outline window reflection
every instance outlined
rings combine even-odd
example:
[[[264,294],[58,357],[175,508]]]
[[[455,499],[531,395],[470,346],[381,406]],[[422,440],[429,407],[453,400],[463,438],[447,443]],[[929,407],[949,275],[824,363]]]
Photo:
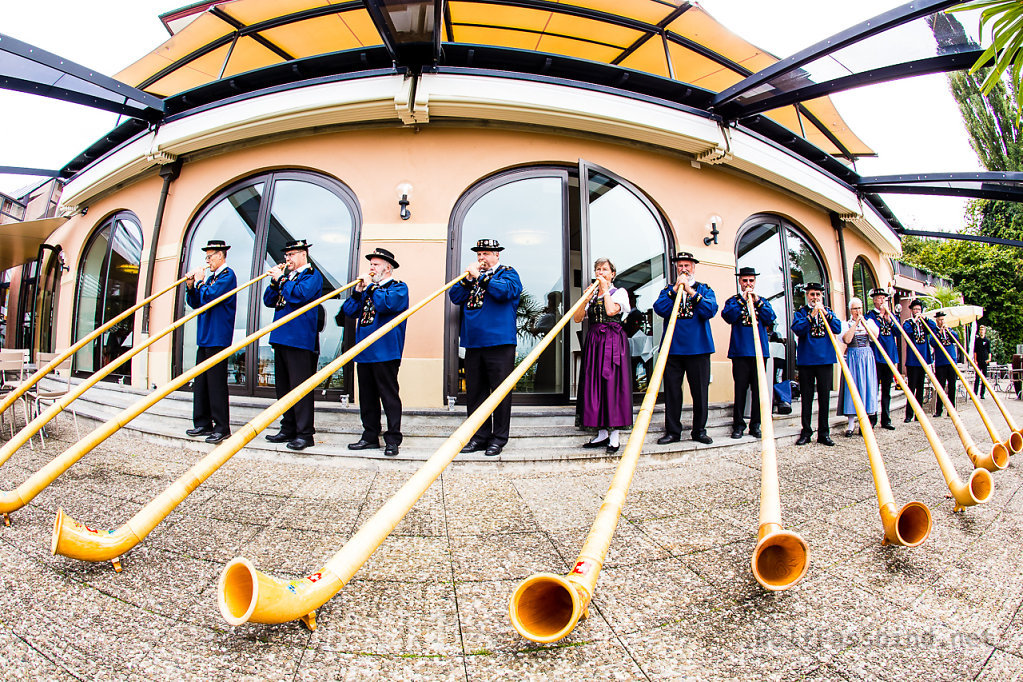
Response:
[[[869,292],[877,287],[876,280],[870,267],[862,256],[856,260],[853,267],[852,278],[853,293],[864,302],[865,309],[872,307],[870,304]]]

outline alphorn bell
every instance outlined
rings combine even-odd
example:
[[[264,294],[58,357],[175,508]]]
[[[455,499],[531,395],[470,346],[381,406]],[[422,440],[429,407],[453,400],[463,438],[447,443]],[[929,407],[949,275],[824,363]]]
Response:
[[[1005,449],[1007,453],[1012,451],[1012,442],[1015,435],[1012,430],[1006,439],[1002,440],[976,393],[972,389],[959,369],[956,361],[941,344],[934,330],[929,325],[923,324],[931,335],[941,352],[949,362],[958,379],[962,384],[967,394],[970,398],[982,420],[994,444],[999,444]],[[954,338],[955,334],[949,334]]]
[[[1006,422],[1010,432],[1009,440],[1007,442],[1010,453],[1016,454],[1023,450],[1023,433],[998,397],[994,389],[988,381],[973,358],[966,350],[954,335],[953,339],[957,347],[964,355],[967,359],[991,396]]]
[[[337,553],[318,571],[302,578],[288,582],[269,576],[255,568],[244,556],[233,559],[224,567],[218,582],[218,601],[221,613],[230,625],[240,625],[247,622],[274,624],[300,619],[311,631],[316,628],[315,611],[345,586],[459,452],[569,321],[573,315],[589,298],[598,283],[594,283],[584,291],[581,297],[493,392],[434,453],[407,482],[372,515]]]
[[[580,619],[587,616],[590,603],[633,476],[652,416],[675,328],[682,296],[676,296],[656,362],[650,376],[642,404],[611,483],[573,569],[565,576],[547,573],[534,574],[521,582],[511,596],[509,603],[509,617],[513,626],[524,638],[541,643],[555,642],[570,634]]]
[[[932,523],[930,509],[924,504],[917,501],[910,501],[897,511],[890,484],[877,442],[857,388],[854,384],[850,370],[842,354],[837,341],[828,324],[824,323],[824,328],[833,346],[850,396],[853,401],[861,431],[864,439],[879,505],[879,509],[884,531],[883,544],[891,544],[912,547],[922,544],[930,534]]]
[[[246,337],[237,343],[221,351],[170,381],[159,389],[126,408],[34,473],[13,491],[0,492],[0,512],[7,514],[24,506],[70,467],[112,434],[170,393],[184,385],[200,374],[266,334],[314,308],[321,303],[356,285],[359,280],[355,280],[286,315]],[[62,512],[58,512],[58,519],[62,517]],[[115,562],[115,568],[119,570],[119,564]]]
[[[943,404],[951,419],[967,455],[975,467],[980,467],[992,472],[1002,470],[1007,466],[1009,454],[1007,449],[1002,443],[994,442],[990,451],[987,455],[980,452],[974,440],[967,430],[956,410],[940,385],[938,380],[910,337],[903,327],[898,324],[896,326],[904,338],[908,349],[913,353],[935,390],[937,397]]]
[[[175,321],[169,326],[110,362],[78,385],[71,392],[55,402],[23,428],[9,441],[0,448],[0,465],[6,462],[18,449],[76,399],[83,395],[86,391],[126,362],[192,319],[266,277],[266,273],[241,285]],[[9,526],[9,519],[5,513],[4,521]]]
[[[946,450],[919,402],[874,333],[866,326],[867,334],[887,364],[899,386],[903,391],[922,428],[936,458],[940,469],[955,503],[953,511],[963,511],[966,507],[987,502],[993,494],[993,481],[990,472],[983,468],[974,468],[965,485],[959,477]]]
[[[157,298],[173,290],[188,279],[186,275],[173,283],[119,314],[60,353],[48,363],[40,368],[17,388],[4,396],[0,403],[0,413],[4,412],[20,397],[28,391],[45,376],[54,370],[69,357],[118,323],[129,317],[141,308],[147,305]]]
[[[757,544],[751,559],[751,567],[755,578],[766,590],[777,591],[788,589],[805,575],[809,562],[809,549],[805,540],[798,534],[789,530],[784,530],[781,522],[780,491],[777,469],[776,445],[773,428],[772,406],[773,402],[768,386],[760,338],[759,322],[752,302],[748,296],[746,302],[748,312],[752,321],[758,389],[760,396],[762,458],[760,513]]]

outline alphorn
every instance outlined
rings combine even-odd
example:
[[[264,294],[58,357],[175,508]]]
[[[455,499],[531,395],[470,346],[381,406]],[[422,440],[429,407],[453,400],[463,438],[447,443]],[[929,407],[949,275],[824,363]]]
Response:
[[[974,468],[965,484],[961,480],[946,450],[919,402],[874,333],[866,326],[867,334],[880,353],[906,397],[923,430],[937,461],[948,488],[955,501],[954,512],[964,511],[966,507],[987,502],[993,494],[993,480],[990,472],[983,468]]]
[[[493,392],[427,460],[411,478],[369,518],[339,551],[319,570],[305,577],[290,582],[272,577],[260,571],[245,557],[236,557],[227,564],[221,573],[218,584],[218,603],[222,615],[229,624],[237,626],[247,622],[274,624],[300,619],[311,631],[316,628],[315,611],[345,586],[465,445],[547,347],[553,341],[579,308],[586,302],[598,283],[594,283],[584,291],[581,297]]]
[[[835,336],[828,325],[824,324],[826,332],[832,344],[845,381],[847,390],[853,402],[860,428],[864,439],[879,505],[879,511],[884,530],[882,543],[912,547],[922,544],[930,534],[932,522],[930,510],[925,504],[917,501],[910,501],[897,511],[890,484],[877,442],[857,388],[854,384],[850,370],[842,354]],[[808,395],[801,398],[806,401]]]
[[[463,275],[432,294],[378,329],[273,403],[180,476],[165,490],[148,503],[126,523],[116,530],[96,530],[73,519],[60,509],[55,520],[51,548],[52,553],[87,561],[113,561],[115,570],[119,570],[121,556],[140,542],[191,493],[269,425],[348,362],[376,341],[461,279]],[[311,307],[326,299],[321,298],[307,306]],[[357,284],[359,280],[355,280],[343,288]]]
[[[165,288],[155,293],[128,309],[119,314],[60,353],[48,363],[40,368],[17,388],[6,395],[0,403],[0,414],[4,411],[46,375],[54,370],[62,363],[86,345],[118,323],[129,317],[141,308],[147,305],[157,298],[173,290],[188,279],[186,275]]]
[[[1007,443],[1009,447],[1009,451],[1013,454],[1019,453],[1023,448],[1023,433],[998,397],[994,389],[983,374],[975,361],[958,340],[953,336],[954,341],[957,347],[964,355],[967,359],[991,396],[1010,430],[1010,435]]]
[[[943,404],[951,419],[965,451],[975,468],[980,467],[992,472],[1002,470],[1007,466],[1009,454],[1008,450],[1002,443],[994,442],[989,454],[981,454],[974,440],[965,427],[957,411],[941,387],[935,375],[920,353],[915,344],[901,324],[895,324],[906,341],[907,347],[915,356],[935,390],[937,397]]]
[[[112,361],[91,375],[68,394],[55,402],[23,428],[9,441],[0,448],[0,465],[4,464],[18,449],[77,398],[120,366],[159,340],[194,318],[225,300],[266,277],[270,273],[266,273],[230,291],[175,321],[166,328]],[[9,519],[5,518],[9,526]]]
[[[126,408],[37,471],[13,491],[0,492],[0,512],[6,515],[24,506],[58,477],[104,440],[164,397],[240,349],[327,300],[356,285],[359,280],[355,280],[286,315],[246,337],[237,343],[221,351],[170,381],[162,387]],[[115,561],[115,569],[119,566]]]
[[[809,548],[805,540],[798,534],[789,530],[784,530],[781,522],[780,489],[777,468],[776,442],[774,436],[772,410],[773,400],[769,391],[761,345],[759,323],[752,301],[747,297],[746,304],[752,321],[761,419],[762,466],[761,477],[761,494],[758,541],[751,559],[751,567],[755,578],[766,590],[777,591],[788,589],[805,575],[809,564]]]
[[[513,626],[523,638],[542,643],[555,642],[570,634],[581,618],[585,618],[632,479],[652,416],[675,328],[682,296],[676,296],[660,348],[639,413],[608,490],[572,570],[565,576],[548,573],[534,574],[521,582],[511,596],[509,602],[509,617]]]
[[[984,424],[994,444],[1000,444],[1006,451],[1006,456],[1012,449],[1012,440],[1016,434],[1011,431],[1009,436],[1005,440],[1001,439],[979,398],[974,392],[959,369],[955,359],[951,357],[946,349],[941,344],[935,332],[928,324],[923,324],[944,356],[948,360],[958,379],[962,384],[967,394],[974,405]],[[950,331],[951,336],[956,337]],[[1007,455],[1005,461],[1007,466]]]

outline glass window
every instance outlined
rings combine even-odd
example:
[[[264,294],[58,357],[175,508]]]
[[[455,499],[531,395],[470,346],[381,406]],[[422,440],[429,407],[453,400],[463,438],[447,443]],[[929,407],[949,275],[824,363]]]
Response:
[[[143,241],[141,228],[133,214],[122,213],[115,215],[101,226],[88,241],[80,266],[76,299],[75,340],[83,337],[136,303],[139,270]],[[78,351],[75,357],[75,370],[91,373],[115,359],[131,348],[134,320],[134,314],[104,333],[101,338]],[[110,377],[122,378],[130,375],[130,367],[122,367],[114,370]]]
[[[864,308],[869,310],[872,306],[869,296],[869,292],[877,287],[876,279],[870,266],[864,257],[860,256],[856,260],[853,267],[852,278],[853,295],[859,297],[864,303]]]

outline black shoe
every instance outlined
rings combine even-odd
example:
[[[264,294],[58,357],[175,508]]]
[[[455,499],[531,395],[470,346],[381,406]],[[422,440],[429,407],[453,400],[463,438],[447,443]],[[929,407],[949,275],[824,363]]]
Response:
[[[185,431],[186,435],[193,437],[208,436],[214,433],[212,428],[202,427],[195,428],[189,429]]]
[[[692,436],[692,440],[704,444],[708,444],[708,445],[713,443],[713,441],[706,433]]]
[[[352,443],[347,446],[349,450],[378,449],[380,446],[378,441],[368,441],[360,438],[356,443]]]
[[[606,437],[600,440],[592,440],[588,442],[583,444],[582,448],[599,448],[603,447],[608,446],[609,442],[609,437]]]
[[[486,441],[478,440],[473,438],[462,448],[460,452],[465,453],[471,453],[485,450],[488,448]]]
[[[882,423],[881,427],[884,429],[893,431],[897,429],[896,428],[891,422],[886,422],[888,423]]]
[[[749,431],[749,435],[753,437],[760,438],[762,437],[762,432],[760,426],[750,427]]]
[[[743,430],[737,429],[733,429],[733,430],[730,437],[733,439],[738,439],[742,438],[743,432]]]
[[[286,444],[288,449],[299,451],[315,444],[311,438],[297,437]]]
[[[798,446],[807,445],[810,441],[810,434],[801,434],[797,440],[795,444]]]
[[[266,440],[272,443],[282,443],[292,441],[294,438],[294,436],[286,434],[282,431],[275,434],[269,434],[265,436]]]
[[[846,436],[847,438],[852,436],[854,432],[852,429],[848,429],[844,431],[845,438]]]
[[[828,436],[820,436],[817,440],[818,443],[829,447],[835,445],[834,441]]]
[[[384,451],[384,455],[391,457],[397,456],[399,452],[399,446],[396,444],[386,444]]]
[[[681,438],[679,435],[666,434],[661,437],[657,439],[656,443],[662,445],[677,442],[679,442]]]
[[[904,419],[904,423],[908,423],[912,421],[914,417],[910,416],[906,416]]]
[[[609,444],[606,447],[606,451],[608,454],[612,454],[616,453],[619,449],[620,445],[615,445],[613,446]]]
[[[485,450],[485,456],[491,457],[495,456],[500,455],[503,450],[503,446],[498,444],[492,444],[487,446]]]
[[[213,433],[205,439],[206,443],[214,444],[219,443],[224,440],[230,437],[231,433]]]

